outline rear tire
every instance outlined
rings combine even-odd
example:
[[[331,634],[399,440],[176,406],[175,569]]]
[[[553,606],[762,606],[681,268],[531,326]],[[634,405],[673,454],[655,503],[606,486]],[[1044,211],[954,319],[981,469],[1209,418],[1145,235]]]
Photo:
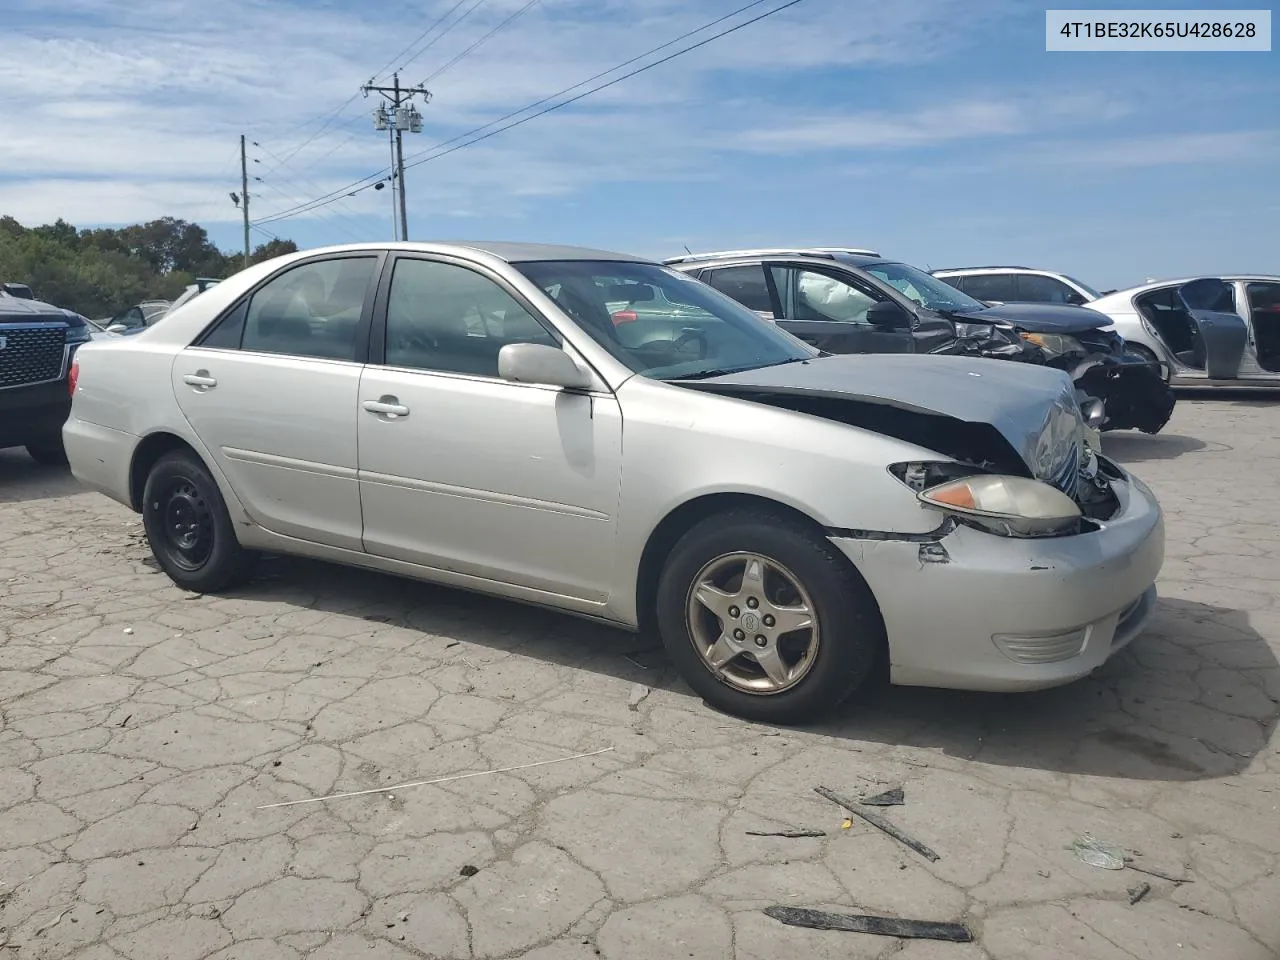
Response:
[[[56,466],[65,465],[69,462],[60,436],[56,438],[27,444],[25,448],[30,457],[42,466]]]
[[[801,723],[819,716],[855,694],[871,674],[887,641],[879,609],[867,584],[842,554],[821,535],[786,515],[760,508],[722,513],[701,521],[679,540],[666,560],[657,589],[657,622],[668,654],[688,684],[712,707],[747,719],[775,723]]]
[[[198,593],[217,592],[244,582],[250,575],[257,558],[256,552],[245,550],[239,543],[224,501],[213,477],[203,463],[192,453],[180,450],[165,454],[151,468],[145,484],[142,509],[144,526],[153,554],[163,570],[180,587]]]
[[[1149,348],[1144,345],[1126,341],[1125,346],[1125,351],[1140,357],[1146,362],[1155,364],[1160,362],[1155,353]],[[1161,375],[1162,379],[1167,383],[1170,379]],[[1167,364],[1165,369],[1168,369]]]

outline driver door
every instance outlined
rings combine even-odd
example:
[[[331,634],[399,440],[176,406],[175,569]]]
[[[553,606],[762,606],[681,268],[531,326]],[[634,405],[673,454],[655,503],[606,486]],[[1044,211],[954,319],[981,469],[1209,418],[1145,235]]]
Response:
[[[1193,358],[1202,361],[1208,379],[1225,380],[1237,379],[1249,338],[1247,322],[1235,312],[1234,295],[1231,285],[1218,278],[1201,278],[1182,285],[1178,290],[1178,296],[1193,324],[1192,353],[1200,355]]]
[[[619,404],[611,393],[569,390],[505,380],[498,375],[498,352],[509,343],[560,345],[559,337],[521,300],[496,278],[456,262],[401,254],[394,262],[388,286],[375,309],[370,361],[361,374],[357,407],[359,482],[364,548],[367,553],[594,603],[606,601],[611,579],[621,476],[622,419]]]
[[[818,348],[831,353],[912,353],[915,347],[910,328],[882,328],[868,322],[867,313],[870,307],[884,298],[838,274],[803,267],[771,266],[770,271],[784,309],[785,318],[778,323],[786,331]]]

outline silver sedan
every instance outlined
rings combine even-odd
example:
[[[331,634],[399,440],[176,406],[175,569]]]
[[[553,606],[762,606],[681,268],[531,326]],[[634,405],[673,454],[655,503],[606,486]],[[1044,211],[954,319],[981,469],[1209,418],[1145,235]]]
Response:
[[[1159,281],[1103,295],[1086,305],[1112,319],[1113,329],[1125,338],[1127,349],[1164,364],[1175,384],[1254,387],[1280,387],[1280,276],[1242,274]]]
[[[86,345],[73,372],[73,409],[63,433],[73,471],[84,483],[141,512],[156,561],[185,590],[219,592],[247,579],[259,552],[297,554],[490,593],[661,635],[673,661],[696,692],[718,708],[766,721],[802,721],[855,694],[882,661],[896,683],[1021,691],[1060,684],[1090,673],[1137,634],[1153,609],[1163,550],[1161,509],[1143,483],[1091,450],[1068,376],[1029,365],[949,357],[822,355],[709,287],[658,264],[612,253],[535,245],[411,244],[343,246],[292,255],[252,267],[202,294],[137,335]]]

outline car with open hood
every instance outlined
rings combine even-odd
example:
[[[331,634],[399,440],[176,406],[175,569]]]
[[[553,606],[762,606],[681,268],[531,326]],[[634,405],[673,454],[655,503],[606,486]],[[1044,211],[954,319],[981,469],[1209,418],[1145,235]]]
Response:
[[[1161,508],[1141,481],[1090,448],[1073,385],[1060,370],[967,357],[825,356],[712,288],[663,265],[616,253],[544,245],[403,243],[336,247],[277,258],[231,277],[143,333],[91,343],[77,357],[72,415],[63,432],[73,472],[83,483],[140,512],[157,563],[181,588],[212,593],[246,579],[258,552],[296,554],[488,593],[659,635],[690,687],[716,707],[760,720],[787,722],[810,718],[854,694],[881,663],[896,683],[1014,691],[1062,684],[1092,672],[1133,638],[1151,615],[1164,548]],[[673,319],[654,311],[618,327],[612,309],[626,299],[679,306]]]
[[[1176,402],[1155,364],[1126,350],[1124,339],[1108,329],[1107,319],[1088,309],[1064,304],[986,304],[919,269],[872,252],[822,248],[740,252],[736,251],[685,255],[667,260],[668,264],[723,291],[795,335],[831,353],[886,353],[907,352],[978,356],[1048,365],[1066,371],[1076,385],[1090,424],[1102,430],[1136,429],[1155,434],[1167,423]]]

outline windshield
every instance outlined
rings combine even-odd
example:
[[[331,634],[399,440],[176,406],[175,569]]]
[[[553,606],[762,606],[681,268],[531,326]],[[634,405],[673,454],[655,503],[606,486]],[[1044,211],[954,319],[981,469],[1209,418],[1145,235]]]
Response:
[[[986,309],[986,304],[971,297],[945,282],[909,265],[896,262],[877,262],[861,268],[891,286],[916,303],[929,309],[942,312],[949,311],[969,312]]]
[[[1089,295],[1092,299],[1097,299],[1102,296],[1098,291],[1086,284],[1072,277],[1064,275],[1068,281]]]
[[[656,379],[693,378],[814,358],[818,352],[707,285],[665,267],[646,263],[595,261],[546,261],[514,265],[556,302],[575,323],[629,369]]]

